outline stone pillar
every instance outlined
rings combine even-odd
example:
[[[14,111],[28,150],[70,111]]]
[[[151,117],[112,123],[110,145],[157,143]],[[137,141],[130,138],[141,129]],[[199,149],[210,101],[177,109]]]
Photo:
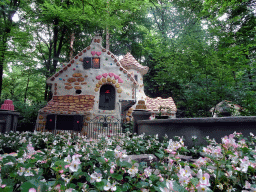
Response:
[[[6,132],[10,132],[11,131],[16,132],[17,122],[18,124],[18,118],[20,114],[21,113],[13,111],[5,110],[0,110],[0,120],[6,121],[5,122],[5,126],[2,127],[4,127],[1,131],[2,133]]]
[[[142,110],[133,110],[133,113],[132,113],[134,121],[133,133],[138,133],[138,126],[137,121],[140,120],[149,120],[150,115],[151,117],[151,112]]]

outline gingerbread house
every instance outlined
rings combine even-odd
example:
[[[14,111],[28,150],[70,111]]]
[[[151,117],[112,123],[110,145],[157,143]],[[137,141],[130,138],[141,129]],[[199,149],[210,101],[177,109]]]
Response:
[[[102,38],[99,36],[95,36],[92,41],[91,45],[87,47],[75,56],[69,63],[65,65],[56,73],[47,79],[47,84],[51,85],[51,90],[53,94],[53,98],[48,103],[45,107],[39,110],[36,130],[49,130],[59,128],[70,129],[81,131],[86,133],[88,122],[93,119],[100,116],[108,116],[112,118],[130,120],[132,116],[132,110],[136,109],[139,100],[145,101],[146,109],[150,110],[154,114],[159,106],[171,108],[166,114],[176,114],[176,107],[172,99],[165,100],[157,98],[151,100],[145,95],[144,91],[143,76],[148,72],[149,68],[138,63],[138,62],[129,52],[119,61],[117,57],[110,51],[102,47]]]

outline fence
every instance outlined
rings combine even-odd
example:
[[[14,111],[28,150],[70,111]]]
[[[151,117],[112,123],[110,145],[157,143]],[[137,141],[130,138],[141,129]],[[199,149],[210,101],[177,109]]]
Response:
[[[89,121],[86,121],[86,125],[84,128],[85,134],[88,138],[97,139],[99,135],[107,136],[109,137],[116,136],[122,134],[122,123],[121,119],[118,119],[111,115],[107,116],[99,115],[101,116],[96,116],[96,117]]]

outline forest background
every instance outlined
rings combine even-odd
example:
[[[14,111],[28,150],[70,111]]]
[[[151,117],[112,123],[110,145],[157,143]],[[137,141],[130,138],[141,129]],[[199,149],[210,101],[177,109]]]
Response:
[[[142,64],[149,67],[149,72],[144,76],[145,94],[151,97],[173,97],[178,109],[176,117],[211,117],[210,109],[222,100],[229,100],[245,109],[242,115],[256,115],[256,84],[255,80],[256,70],[255,65],[256,35],[256,0],[139,0],[1,0],[0,5],[0,92],[1,98],[0,105],[6,98],[14,101],[15,107],[25,118],[20,122],[34,126],[37,111],[44,106],[50,98],[50,89],[46,84],[46,79],[58,71],[63,62],[68,62],[70,58],[72,33],[75,38],[72,51],[74,55],[90,44],[91,40],[95,33],[99,33],[104,39],[103,46],[106,47],[106,32],[108,28],[110,36],[110,50],[119,57],[129,52]]]

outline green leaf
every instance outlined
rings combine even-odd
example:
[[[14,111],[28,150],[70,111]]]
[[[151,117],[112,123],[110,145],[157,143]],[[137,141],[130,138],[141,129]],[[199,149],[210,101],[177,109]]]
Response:
[[[26,182],[22,184],[21,187],[21,192],[28,192],[30,188],[34,188],[37,189],[37,187],[30,182]]]
[[[101,182],[96,182],[95,186],[97,186],[95,187],[101,191],[104,191],[104,188],[105,184],[102,180]]]
[[[115,156],[114,151],[106,151],[104,155],[106,158],[114,158]]]
[[[48,187],[52,187],[55,183],[55,181],[49,181],[44,184],[48,186]]]
[[[194,178],[190,179],[190,181],[195,187],[199,182],[199,180],[198,179],[193,177]]]
[[[160,159],[162,159],[164,156],[164,154],[159,153],[155,153],[156,156]]]
[[[132,186],[128,183],[124,183],[122,186],[122,191],[126,191],[125,192],[130,190]]]
[[[112,176],[112,177],[120,181],[121,180],[123,179],[123,175],[122,174],[114,173],[110,175]]]
[[[187,190],[176,182],[175,180],[173,183],[173,190],[176,191],[183,192],[187,192]]]
[[[141,181],[136,184],[137,188],[141,188],[139,189],[144,188],[145,188],[149,186],[149,183],[147,182]]]
[[[103,164],[105,163],[105,161],[103,157],[99,157],[98,156],[97,161]]]
[[[123,161],[118,164],[122,167],[124,167],[131,168],[132,166],[129,162]]]
[[[149,176],[150,180],[153,182],[160,180],[158,179],[160,178],[153,174]]]
[[[9,186],[4,187],[6,188],[0,188],[0,192],[13,192],[13,187]]]

